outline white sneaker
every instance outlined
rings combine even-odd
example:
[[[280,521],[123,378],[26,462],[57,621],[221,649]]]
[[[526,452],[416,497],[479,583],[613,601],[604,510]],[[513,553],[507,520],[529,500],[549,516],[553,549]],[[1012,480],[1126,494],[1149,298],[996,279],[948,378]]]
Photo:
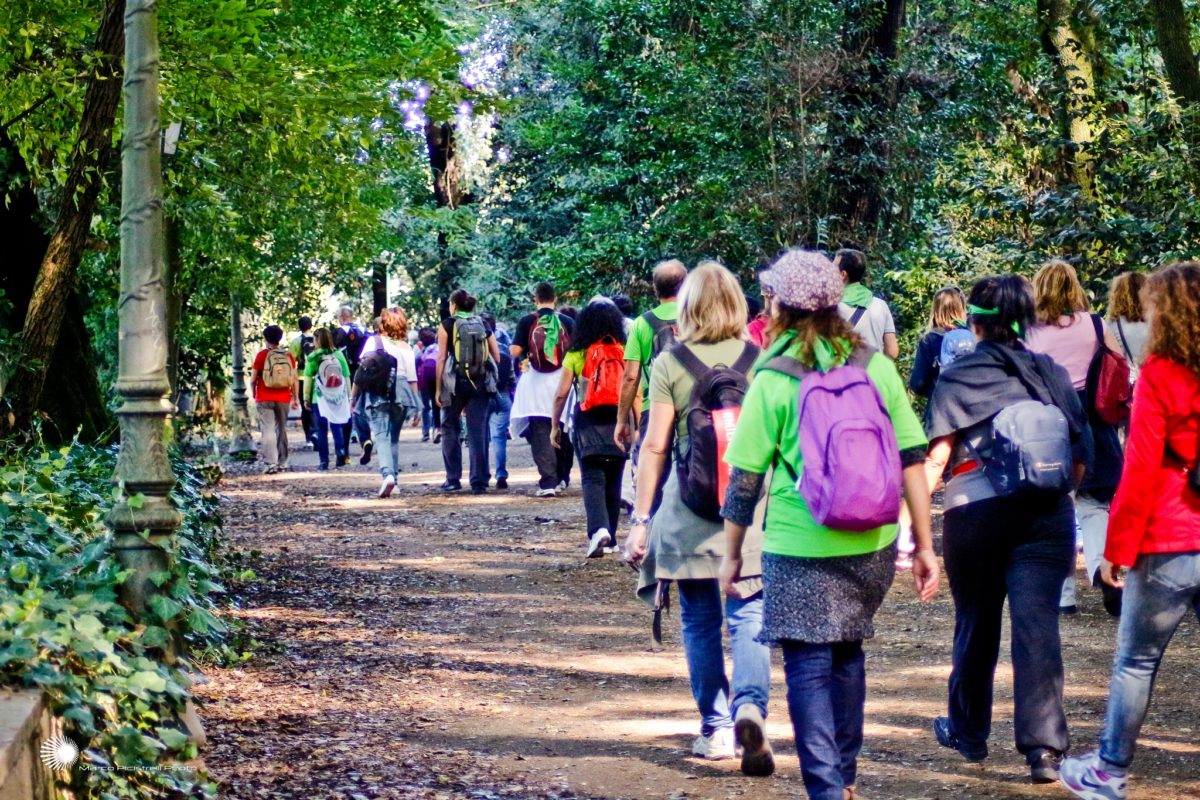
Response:
[[[557,491],[551,487],[550,489],[538,489],[535,493],[535,498],[552,498],[557,496]]]
[[[394,476],[389,475],[383,478],[380,488],[378,492],[378,497],[383,498],[388,498],[396,486],[396,481]]]
[[[612,540],[610,532],[605,528],[600,528],[590,537],[586,553],[586,558],[596,558],[602,556],[605,548]]]
[[[707,760],[723,760],[735,758],[733,726],[715,729],[709,736],[699,736],[693,741],[692,754],[697,757]]]
[[[565,493],[567,489],[567,485],[566,481],[560,481],[554,490],[558,494]]]

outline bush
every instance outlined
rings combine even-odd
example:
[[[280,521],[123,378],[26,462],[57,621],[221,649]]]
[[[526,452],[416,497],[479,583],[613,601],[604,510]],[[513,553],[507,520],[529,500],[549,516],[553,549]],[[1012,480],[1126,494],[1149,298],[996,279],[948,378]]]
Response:
[[[40,687],[48,697],[51,713],[62,721],[65,734],[77,744],[82,755],[65,784],[78,797],[216,797],[216,787],[205,774],[177,766],[197,754],[178,720],[188,698],[194,667],[186,657],[165,663],[169,624],[179,630],[190,654],[221,654],[229,630],[214,614],[224,589],[220,583],[221,520],[217,501],[198,470],[179,459],[173,464],[179,479],[172,498],[184,516],[169,571],[152,576],[162,593],[153,604],[153,621],[135,621],[117,601],[117,590],[127,575],[110,550],[110,535],[103,516],[113,502],[115,451],[74,444],[54,451],[41,445],[0,451],[0,683]]]

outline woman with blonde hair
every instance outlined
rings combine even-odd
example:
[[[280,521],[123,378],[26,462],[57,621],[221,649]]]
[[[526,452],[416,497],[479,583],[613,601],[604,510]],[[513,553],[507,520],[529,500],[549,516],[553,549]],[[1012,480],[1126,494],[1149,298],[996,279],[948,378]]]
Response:
[[[1121,474],[1122,456],[1118,429],[1097,416],[1088,400],[1087,381],[1092,363],[1102,346],[1120,354],[1120,347],[1099,316],[1090,313],[1090,305],[1074,268],[1062,260],[1051,260],[1042,266],[1033,279],[1035,298],[1035,323],[1025,339],[1028,350],[1049,356],[1065,369],[1088,417],[1092,440],[1088,468],[1076,494],[1076,508],[1088,577],[1092,585],[1103,590],[1105,608],[1114,616],[1120,615],[1120,594],[1098,580],[1098,573],[1108,521],[1108,508]],[[1059,611],[1066,614],[1076,613],[1075,576],[1073,568],[1064,583]]]
[[[360,366],[355,375],[352,404],[363,394],[380,461],[381,485],[377,493],[381,499],[390,496],[400,472],[398,442],[405,420],[419,411],[415,352],[407,340],[408,320],[404,311],[396,306],[382,311],[377,328],[378,334],[365,339],[360,357]],[[372,379],[382,375],[382,381]]]
[[[1125,589],[1123,617],[1120,622],[1105,725],[1097,752],[1065,761],[1061,770],[1062,781],[1074,795],[1089,800],[1124,800],[1127,792],[1127,775],[1164,651],[1186,614],[1200,612],[1200,377],[1200,262],[1177,263],[1153,274],[1146,285],[1149,305],[1153,309],[1146,358],[1136,388],[1122,479],[1114,498],[1101,570],[1102,580]]]
[[[701,716],[701,731],[692,748],[693,755],[712,760],[732,758],[736,725],[743,742],[742,773],[749,775],[770,775],[775,768],[772,753],[763,734],[770,680],[769,649],[758,641],[762,616],[759,539],[754,537],[745,547],[743,576],[722,604],[718,575],[726,547],[719,513],[703,515],[689,505],[685,495],[693,484],[689,476],[685,487],[682,465],[688,463],[691,409],[695,408],[694,389],[710,384],[717,374],[743,383],[758,354],[758,348],[744,340],[747,312],[744,294],[735,277],[717,262],[703,262],[689,273],[680,290],[678,319],[679,343],[656,358],[651,371],[649,424],[642,443],[632,526],[626,541],[626,561],[641,568],[639,596],[659,602],[670,581],[678,584],[683,640],[693,695]],[[727,619],[732,642],[733,664],[732,686],[726,675],[721,631],[723,619]],[[663,471],[670,470],[652,526],[650,514]]]
[[[1145,317],[1142,294],[1146,284],[1146,275],[1136,272],[1126,272],[1115,277],[1111,284],[1108,298],[1107,323],[1109,330],[1120,344],[1120,351],[1126,357],[1130,368],[1131,380],[1136,382],[1149,334],[1149,324]]]
[[[946,287],[937,291],[932,302],[929,322],[925,333],[919,343],[908,385],[915,395],[927,398],[931,396],[939,374],[942,345],[945,334],[955,329],[966,328],[966,303],[959,287]]]

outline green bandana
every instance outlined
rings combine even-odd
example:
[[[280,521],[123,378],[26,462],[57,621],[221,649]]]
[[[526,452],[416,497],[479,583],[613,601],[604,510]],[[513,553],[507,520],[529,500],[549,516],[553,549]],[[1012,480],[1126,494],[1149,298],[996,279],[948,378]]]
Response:
[[[870,289],[861,283],[852,283],[845,287],[842,301],[850,306],[855,307],[868,308],[872,301],[874,296]]]
[[[544,349],[543,347],[545,357],[553,362],[553,360],[560,337],[562,329],[561,321],[558,314],[552,311],[551,313],[541,316],[537,323],[545,330]]]
[[[969,316],[997,316],[1001,313],[998,308],[988,309],[971,304],[967,306]],[[1010,327],[1016,333],[1019,338],[1023,338],[1024,334],[1021,324],[1017,321],[1013,321]]]

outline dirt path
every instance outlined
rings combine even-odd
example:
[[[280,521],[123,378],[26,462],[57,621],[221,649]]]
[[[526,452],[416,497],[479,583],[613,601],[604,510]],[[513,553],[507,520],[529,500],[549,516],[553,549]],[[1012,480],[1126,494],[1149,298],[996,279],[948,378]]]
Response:
[[[275,476],[229,476],[224,488],[229,536],[235,546],[260,553],[250,560],[258,576],[238,611],[266,647],[241,668],[212,670],[200,691],[211,742],[204,759],[232,798],[669,798],[804,798],[788,724],[780,661],[776,655],[769,729],[779,755],[779,773],[766,781],[742,778],[734,762],[706,763],[687,757],[698,726],[679,642],[677,615],[668,621],[665,647],[652,646],[647,610],[632,596],[632,573],[614,559],[584,561],[581,497],[574,486],[564,499],[534,501],[527,445],[513,443],[513,490],[504,494],[439,496],[440,450],[405,433],[402,463],[409,465],[392,499],[376,500],[377,477],[368,467],[316,474],[312,452],[293,456],[293,471]],[[913,601],[909,584],[900,580],[876,622],[880,636],[869,644],[867,733],[859,786],[863,798],[1013,798],[1066,796],[1058,787],[1032,787],[1011,742],[1011,672],[1005,661],[999,671],[992,759],[984,766],[969,765],[934,744],[928,724],[943,707],[953,616],[947,591],[926,608]],[[1134,799],[1200,797],[1200,638],[1191,622],[1177,636],[1167,657],[1139,756]],[[1078,747],[1093,747],[1102,721],[1114,629],[1094,594],[1081,592],[1081,614],[1064,621],[1069,718]]]

